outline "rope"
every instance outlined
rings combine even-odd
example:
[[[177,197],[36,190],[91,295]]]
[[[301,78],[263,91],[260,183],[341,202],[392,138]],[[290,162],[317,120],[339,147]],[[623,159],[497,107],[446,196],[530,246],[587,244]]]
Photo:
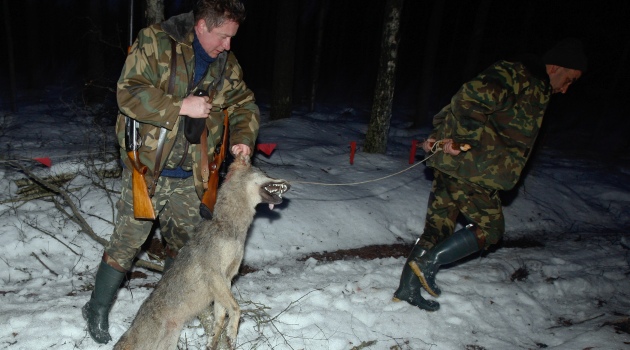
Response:
[[[399,175],[412,169],[426,161],[436,154],[436,152],[442,150],[442,140],[440,140],[435,142],[430,150],[431,154],[420,161],[400,171],[379,178],[355,182],[345,183],[329,183],[305,181],[288,181],[292,184],[306,184],[324,186],[351,186],[380,181],[389,178]],[[60,156],[55,156],[47,157],[52,159],[82,156],[88,156],[100,154],[111,153],[111,151],[105,151],[101,152],[79,153],[76,154]],[[0,163],[7,163],[13,161],[32,161],[34,157],[30,158],[3,160],[0,159]]]
[[[426,161],[436,154],[437,151],[442,150],[441,146],[442,144],[441,140],[434,143],[431,149],[431,154],[422,160],[402,170],[392,174],[378,178],[374,179],[356,182],[346,183],[324,183],[320,182],[298,181],[288,181],[292,184],[307,184],[323,186],[349,186],[362,184],[380,181],[385,179],[399,175],[410,170]]]

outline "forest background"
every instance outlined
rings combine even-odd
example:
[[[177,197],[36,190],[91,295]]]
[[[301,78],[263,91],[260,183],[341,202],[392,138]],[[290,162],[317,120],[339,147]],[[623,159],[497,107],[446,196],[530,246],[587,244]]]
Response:
[[[271,105],[271,119],[288,117],[291,110],[302,108],[313,110],[317,106],[342,102],[349,107],[375,112],[378,80],[382,71],[382,35],[392,7],[398,7],[400,11],[396,42],[395,70],[391,80],[391,114],[408,118],[412,127],[428,126],[435,112],[445,105],[461,84],[495,61],[527,52],[542,53],[560,39],[570,36],[583,40],[589,59],[589,70],[567,95],[554,98],[548,110],[541,144],[568,149],[584,148],[616,154],[625,151],[629,145],[630,118],[625,117],[623,100],[630,88],[625,82],[630,79],[630,23],[625,18],[630,12],[630,3],[623,1],[535,1],[450,0],[446,1],[360,0],[283,0],[245,1],[248,15],[231,46],[244,69],[246,81],[255,92],[259,103]],[[65,94],[59,98],[108,106],[101,111],[103,124],[114,123],[116,112],[114,88],[126,55],[126,49],[138,30],[148,23],[191,10],[193,1],[131,0],[84,1],[74,0],[35,0],[15,1],[3,0],[3,33],[0,44],[8,54],[0,56],[0,107],[16,109],[29,104],[50,85],[63,86]],[[557,132],[574,133],[575,144],[553,143]],[[284,105],[279,105],[281,99],[288,96]]]

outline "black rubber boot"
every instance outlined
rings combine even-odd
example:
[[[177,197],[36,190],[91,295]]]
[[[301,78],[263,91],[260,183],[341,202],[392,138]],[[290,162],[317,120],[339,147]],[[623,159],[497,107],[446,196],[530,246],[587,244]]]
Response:
[[[108,329],[109,329],[108,317],[110,309],[113,303],[126,272],[118,271],[113,267],[102,261],[97,272],[94,285],[94,289],[89,300],[82,309],[83,318],[87,321],[88,331],[90,335],[96,343],[103,344],[108,343],[111,339]]]
[[[436,284],[435,277],[441,265],[448,264],[456,261],[480,250],[475,233],[467,228],[465,228],[456,232],[445,240],[436,245],[425,254],[411,259],[409,265],[420,281],[425,290],[434,297],[437,297],[442,293]]]
[[[398,289],[394,293],[393,301],[399,301],[403,300],[421,309],[432,312],[438,310],[440,306],[438,302],[424,299],[421,295],[422,287],[421,283],[408,264],[414,255],[421,256],[427,252],[419,246],[416,245],[413,249],[404,265]]]

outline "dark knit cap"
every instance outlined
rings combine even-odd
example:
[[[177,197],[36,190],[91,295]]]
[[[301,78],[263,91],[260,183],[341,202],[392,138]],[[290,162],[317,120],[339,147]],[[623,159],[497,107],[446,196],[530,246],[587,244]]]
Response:
[[[559,42],[552,48],[543,55],[543,63],[547,64],[551,64],[571,69],[575,69],[584,72],[587,68],[587,59],[584,53],[582,42],[575,38],[568,38]]]

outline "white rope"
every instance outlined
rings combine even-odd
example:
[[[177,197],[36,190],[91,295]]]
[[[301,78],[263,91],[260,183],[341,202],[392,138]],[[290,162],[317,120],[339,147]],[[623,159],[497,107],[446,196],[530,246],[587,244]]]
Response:
[[[435,142],[431,149],[431,154],[422,160],[398,172],[389,175],[374,179],[356,182],[346,183],[324,183],[320,182],[298,181],[289,181],[289,183],[294,184],[307,184],[323,186],[349,186],[363,184],[367,183],[380,181],[385,179],[399,175],[414,168],[415,167],[423,163],[436,154],[437,151],[442,150],[441,145],[443,144],[442,140]]]
[[[398,172],[374,179],[347,183],[329,183],[305,181],[288,181],[292,184],[306,184],[324,186],[351,186],[380,181],[389,178],[399,175],[410,170],[423,163],[429,159],[442,149],[443,142],[440,140],[435,142],[430,150],[431,154],[422,160]],[[111,153],[111,151],[104,151],[102,152],[82,153],[60,156],[54,156],[46,157],[52,159],[85,156],[91,156],[100,154]],[[31,158],[23,158],[0,160],[0,163],[5,163],[13,161],[32,161],[36,158],[45,158],[43,157],[35,157]]]

